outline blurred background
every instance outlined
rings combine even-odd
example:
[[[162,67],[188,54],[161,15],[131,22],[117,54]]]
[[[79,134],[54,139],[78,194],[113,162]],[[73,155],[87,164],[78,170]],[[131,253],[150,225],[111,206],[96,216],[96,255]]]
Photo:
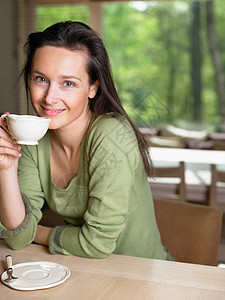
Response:
[[[116,85],[123,104],[131,118],[139,127],[156,128],[168,124],[189,130],[206,130],[210,133],[219,132],[224,132],[225,122],[225,86],[224,82],[225,62],[225,37],[224,33],[225,25],[225,19],[223,15],[225,10],[225,1],[221,0],[207,1],[131,1],[115,2],[107,1],[103,2],[60,0],[0,0],[0,26],[1,38],[0,59],[0,112],[8,111],[19,113],[26,113],[27,107],[24,93],[18,80],[21,69],[24,61],[23,46],[29,33],[36,30],[41,30],[58,21],[69,20],[81,21],[88,24],[102,35],[109,53]]]

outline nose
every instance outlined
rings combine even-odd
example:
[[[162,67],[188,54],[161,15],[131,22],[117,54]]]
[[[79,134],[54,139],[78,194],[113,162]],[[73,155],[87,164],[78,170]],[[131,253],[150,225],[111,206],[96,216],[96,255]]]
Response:
[[[46,89],[45,98],[46,103],[50,105],[57,103],[59,100],[60,99],[57,86],[56,84],[49,84],[48,88]]]

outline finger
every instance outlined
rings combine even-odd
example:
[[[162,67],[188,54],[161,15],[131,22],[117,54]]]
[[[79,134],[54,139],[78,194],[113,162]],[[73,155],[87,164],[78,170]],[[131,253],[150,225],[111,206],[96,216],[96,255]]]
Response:
[[[8,112],[6,112],[2,115],[0,116],[3,117],[5,115],[9,115],[11,113]]]
[[[7,124],[6,116],[10,114],[9,112],[5,112],[5,113],[1,115],[0,120],[0,126],[3,122],[3,124]]]
[[[0,146],[0,157],[3,156],[7,155],[10,156],[17,157],[21,157],[21,154],[18,149],[14,149]]]
[[[6,126],[7,124],[7,120],[1,117],[0,120],[0,126]]]
[[[17,144],[16,140],[10,135],[6,129],[1,126],[0,129],[0,138],[2,138],[13,144]]]
[[[19,144],[15,143],[14,142],[10,137],[11,140],[5,139],[4,137],[0,136],[0,147],[3,147],[11,149],[16,151],[20,151],[21,150],[21,146]]]
[[[7,116],[11,113],[7,112],[6,112],[0,116],[2,117],[0,118],[5,119],[6,117]]]

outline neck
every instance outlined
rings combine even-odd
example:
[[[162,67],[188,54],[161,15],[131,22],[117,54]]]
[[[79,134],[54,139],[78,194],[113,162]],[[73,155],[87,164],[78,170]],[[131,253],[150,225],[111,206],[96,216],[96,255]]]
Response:
[[[75,123],[69,125],[69,126],[55,130],[51,130],[50,132],[51,140],[51,144],[55,146],[60,147],[66,154],[70,155],[75,152],[76,153],[79,149],[81,145],[82,141],[90,122],[91,118],[91,112],[89,115],[85,117],[85,119],[80,120],[76,120]]]

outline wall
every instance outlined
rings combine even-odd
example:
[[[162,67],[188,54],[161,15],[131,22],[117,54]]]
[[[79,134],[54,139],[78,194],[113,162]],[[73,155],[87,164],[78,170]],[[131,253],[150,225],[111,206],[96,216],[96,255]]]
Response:
[[[17,55],[17,45],[18,41],[16,27],[17,22],[16,11],[16,0],[0,0],[0,7],[1,5],[0,14],[0,34],[1,38],[0,57],[0,113],[3,113],[7,111],[14,112],[19,112],[18,90],[18,86],[16,86],[16,82],[18,77]]]

